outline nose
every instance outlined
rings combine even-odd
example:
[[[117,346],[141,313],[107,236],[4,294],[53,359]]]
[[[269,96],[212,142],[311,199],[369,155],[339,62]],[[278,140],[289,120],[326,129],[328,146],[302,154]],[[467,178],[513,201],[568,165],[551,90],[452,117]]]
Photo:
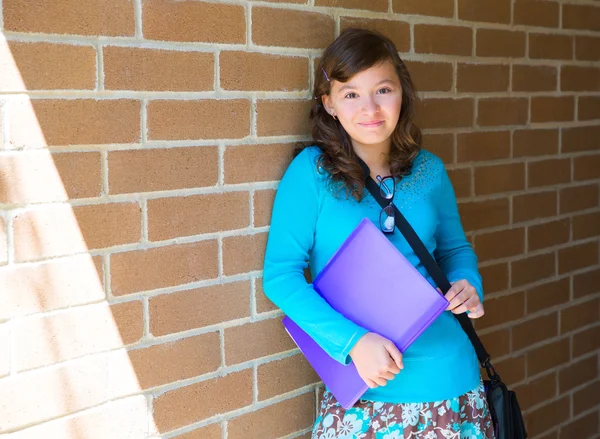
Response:
[[[364,98],[363,103],[363,108],[362,110],[364,114],[374,114],[378,112],[380,107],[377,101],[374,96],[369,95]]]

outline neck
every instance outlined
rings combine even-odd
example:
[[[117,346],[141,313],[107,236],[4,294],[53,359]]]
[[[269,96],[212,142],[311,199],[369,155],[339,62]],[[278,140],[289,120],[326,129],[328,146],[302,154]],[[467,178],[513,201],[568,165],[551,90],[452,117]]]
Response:
[[[389,154],[391,146],[391,139],[387,139],[389,140],[380,144],[364,145],[354,141],[352,143],[353,148],[356,153],[367,165],[369,167],[371,176],[375,179],[376,175],[385,176],[390,175]]]

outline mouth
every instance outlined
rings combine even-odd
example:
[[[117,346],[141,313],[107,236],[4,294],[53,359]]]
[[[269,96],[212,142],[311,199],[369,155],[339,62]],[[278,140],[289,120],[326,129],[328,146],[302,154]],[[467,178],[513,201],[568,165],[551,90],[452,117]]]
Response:
[[[364,123],[359,123],[359,125],[368,128],[372,128],[381,126],[385,122],[382,120],[372,120],[374,121],[362,122]]]

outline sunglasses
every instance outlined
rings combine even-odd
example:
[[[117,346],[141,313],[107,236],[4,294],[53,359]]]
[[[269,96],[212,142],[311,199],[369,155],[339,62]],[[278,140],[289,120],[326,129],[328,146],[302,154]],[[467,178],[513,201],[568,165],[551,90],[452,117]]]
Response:
[[[379,220],[380,228],[384,234],[393,234],[395,229],[395,209],[393,204],[393,200],[395,192],[395,180],[393,176],[382,177],[378,175],[376,178],[379,183],[380,194],[385,199],[391,202],[381,210]]]

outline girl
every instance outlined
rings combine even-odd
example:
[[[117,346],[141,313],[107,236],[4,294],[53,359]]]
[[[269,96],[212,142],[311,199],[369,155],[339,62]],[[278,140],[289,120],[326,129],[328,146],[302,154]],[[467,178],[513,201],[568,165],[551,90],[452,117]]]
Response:
[[[337,361],[347,364],[351,361],[370,388],[353,408],[344,410],[329,391],[325,391],[313,432],[313,439],[493,438],[492,425],[482,385],[477,358],[469,340],[452,314],[468,312],[472,319],[484,314],[482,286],[475,255],[462,229],[452,186],[441,160],[421,148],[421,133],[412,122],[416,97],[410,76],[391,40],[368,30],[347,29],[327,48],[315,73],[313,108],[310,115],[314,145],[303,149],[287,169],[276,194],[264,265],[264,288],[266,295]],[[389,225],[384,213],[364,185],[365,177],[358,158],[367,164],[372,178],[379,182],[388,175],[394,177],[394,202],[435,257],[453,286],[446,296],[450,303],[448,309],[402,355],[392,342],[357,325],[332,309],[304,278],[303,271],[308,264],[314,278],[361,220],[366,217],[382,227]],[[429,281],[433,281],[398,230],[388,238]]]

